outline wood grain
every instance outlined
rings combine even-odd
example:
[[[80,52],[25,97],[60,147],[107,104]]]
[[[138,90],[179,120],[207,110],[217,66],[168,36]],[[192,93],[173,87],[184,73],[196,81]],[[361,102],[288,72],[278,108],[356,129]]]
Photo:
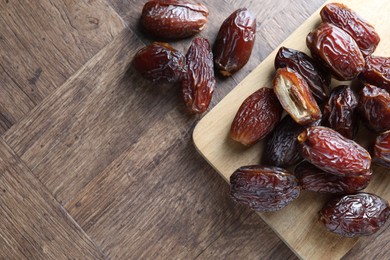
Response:
[[[230,125],[237,110],[244,99],[260,87],[269,86],[273,75],[273,62],[277,49],[225,98],[199,123],[194,132],[194,141],[198,149],[209,162],[227,181],[234,170],[243,165],[257,164],[260,160],[262,151],[262,142],[250,148],[246,149],[230,140],[228,136]],[[357,239],[344,239],[328,232],[317,223],[317,213],[328,198],[327,196],[314,196],[310,193],[303,193],[299,199],[281,212],[260,214],[263,219],[270,225],[298,256],[309,259],[340,258],[352,248]],[[385,56],[390,54],[388,50],[389,46],[390,35],[386,28],[390,21],[389,17],[383,14],[390,12],[390,5],[385,5],[378,1],[367,2],[363,1],[346,1],[348,5],[374,24],[382,39],[381,45],[377,49],[376,54]],[[281,45],[306,51],[305,36],[321,21],[317,11]],[[386,188],[390,183],[390,178],[383,169],[376,169],[376,175],[367,190],[376,193],[386,199],[390,199],[390,193]]]
[[[111,41],[124,27],[120,17],[102,0],[84,1],[0,1],[0,80],[1,84],[0,93],[0,135],[21,119],[36,105],[55,89],[61,85],[87,61],[91,58],[102,48]]]
[[[0,259],[104,259],[107,257],[95,245],[79,226],[68,214],[53,198],[43,185],[38,181],[30,171],[0,138],[0,141],[0,247]]]

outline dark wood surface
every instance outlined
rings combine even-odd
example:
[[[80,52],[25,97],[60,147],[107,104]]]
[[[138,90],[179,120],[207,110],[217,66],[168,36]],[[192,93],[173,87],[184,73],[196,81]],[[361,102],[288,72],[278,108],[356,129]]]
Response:
[[[69,1],[24,1],[0,0],[0,259],[44,259],[85,258],[138,259],[142,258],[207,259],[296,259],[288,248],[258,216],[249,210],[232,202],[228,197],[228,185],[196,152],[191,137],[194,126],[200,118],[187,115],[176,86],[153,84],[141,78],[130,65],[134,52],[155,39],[143,33],[138,21],[144,2],[119,0]],[[236,1],[219,0],[204,2],[210,10],[209,22],[201,35],[213,42],[220,25],[229,14],[239,7],[249,7],[257,17],[257,39],[250,62],[230,79],[219,79],[212,106],[216,104],[246,76],[279,44],[325,1],[320,0],[276,1]],[[389,258],[390,229],[385,229],[372,237],[361,240],[345,258],[378,259]],[[171,43],[185,53],[191,39]]]

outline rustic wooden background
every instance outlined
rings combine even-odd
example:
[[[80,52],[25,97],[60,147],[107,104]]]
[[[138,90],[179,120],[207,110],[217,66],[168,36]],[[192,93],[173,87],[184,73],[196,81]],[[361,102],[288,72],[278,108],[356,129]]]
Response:
[[[141,78],[129,64],[136,50],[155,40],[142,32],[138,21],[144,0],[34,1],[0,0],[0,259],[86,259],[107,258],[118,259],[163,258],[186,259],[295,259],[294,255],[280,239],[251,211],[232,202],[228,197],[229,186],[196,152],[191,137],[193,129],[200,117],[186,115],[177,87],[153,84]],[[223,0],[203,1],[210,11],[209,22],[201,35],[213,42],[222,21],[238,7],[248,7],[257,17],[257,39],[250,62],[238,73],[227,79],[219,79],[212,106],[216,104],[246,76],[279,44],[325,1],[319,0],[275,1]],[[389,259],[390,229],[384,229],[376,235],[360,241],[345,259]],[[184,53],[190,43],[190,39],[171,43]]]

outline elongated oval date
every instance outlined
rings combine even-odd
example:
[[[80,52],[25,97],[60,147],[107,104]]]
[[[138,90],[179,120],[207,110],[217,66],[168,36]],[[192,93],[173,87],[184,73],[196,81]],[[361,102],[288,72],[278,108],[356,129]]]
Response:
[[[262,139],[273,130],[276,125],[280,120],[283,110],[279,102],[272,89],[263,87],[246,98],[240,107],[232,123],[230,131],[230,135],[232,139],[245,145],[248,146],[252,145]]]
[[[302,158],[298,151],[298,142],[297,137],[307,126],[303,126],[295,122],[289,115],[288,115],[283,118],[275,128],[267,137],[267,138],[262,159],[262,163],[267,165],[271,165],[281,167],[288,167],[293,165],[304,159]],[[319,125],[320,121],[317,121],[312,124]]]
[[[331,71],[334,77],[335,77],[339,80],[351,80],[355,78],[363,71],[365,64],[364,58],[356,42],[348,33],[337,27],[329,23],[322,23],[319,27],[308,34],[306,41],[307,45],[311,52],[312,56],[324,62],[324,63]]]
[[[364,148],[352,140],[346,138],[334,130],[323,126],[314,126],[308,128],[298,136],[299,146],[299,150],[302,156],[308,161],[326,172],[342,176],[353,176],[360,175],[370,170],[371,162],[371,156]]]
[[[390,57],[370,56],[366,58],[366,62],[364,70],[360,75],[360,78],[364,81],[370,84],[377,86],[386,90],[390,93]]]
[[[341,85],[333,89],[323,111],[322,124],[331,128],[335,130],[344,136],[350,139],[354,139],[357,133],[359,124],[357,107],[358,105],[358,100],[355,94],[350,87],[345,85]]]
[[[366,84],[364,88],[361,90],[358,108],[359,113],[364,123],[371,129],[379,133],[385,131],[390,130],[390,94],[385,90],[372,85]]]
[[[374,52],[380,41],[380,37],[376,32],[374,27],[370,24],[363,18],[355,12],[346,6],[342,4],[338,3],[331,3],[324,6],[321,11],[320,14],[323,22],[329,22],[342,29],[352,36],[352,37],[356,42],[364,56],[370,55]]]
[[[207,8],[202,4],[196,4],[183,1],[171,0],[153,0],[147,2],[143,7],[141,19],[143,26],[147,31],[157,37],[168,39],[179,39],[191,36],[201,31],[207,22],[207,18],[209,13]]]
[[[376,139],[374,144],[373,151],[373,163],[377,164],[386,168],[390,169],[390,131],[386,131],[386,132],[379,134]]]
[[[253,165],[249,166],[244,166],[236,170],[230,177],[230,196],[237,202],[247,206],[255,211],[268,212],[279,210],[285,207],[299,196],[300,192],[296,177],[284,169],[276,167],[267,167],[259,165]]]
[[[329,73],[313,59],[304,53],[300,51],[285,47],[281,47],[278,52],[275,58],[275,69],[281,68],[288,67],[294,70],[300,74],[304,78],[308,85],[312,93],[318,102],[322,102],[326,101],[329,96],[330,90],[330,86],[331,78]]]
[[[372,175],[372,170],[365,172],[360,175],[354,176],[339,176],[332,174],[326,172],[320,169],[306,161],[304,161],[295,168],[294,173],[298,180],[299,184],[303,190],[305,190],[322,193],[354,193],[363,189],[367,187],[371,179]]]
[[[184,75],[182,83],[182,95],[188,110],[193,113],[202,113],[206,111],[209,106],[216,83],[214,75],[214,71],[213,58],[210,45],[207,39],[201,38],[195,38],[192,43],[186,55],[186,72]]]
[[[273,85],[274,91],[283,107],[290,115],[296,122],[302,125],[306,125],[311,123],[321,118],[321,112],[305,80],[295,71],[287,67],[285,68],[281,68],[276,71],[276,74],[273,80]]]
[[[368,236],[378,231],[386,222],[389,218],[390,214],[390,209],[388,201],[376,195],[362,192],[357,194],[347,195],[330,200],[320,211],[320,220],[328,230],[339,235],[347,237],[351,237]]]
[[[242,68],[248,61],[251,55],[255,40],[256,32],[256,19],[246,8],[242,8],[235,11],[224,21],[218,33],[213,49],[216,69],[224,76],[229,76]]]
[[[143,48],[138,51],[135,55],[133,59],[133,64],[137,71],[139,71],[144,78],[151,80],[155,82],[163,82],[173,83],[178,81],[182,79],[185,69],[185,59],[184,55],[180,52],[176,50],[168,44],[164,43],[156,42],[150,45]]]

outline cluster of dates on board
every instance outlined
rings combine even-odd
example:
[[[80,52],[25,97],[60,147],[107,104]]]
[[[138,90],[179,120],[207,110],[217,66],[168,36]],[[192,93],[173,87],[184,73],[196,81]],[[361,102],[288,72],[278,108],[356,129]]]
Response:
[[[373,26],[344,4],[332,3],[324,6],[320,12],[322,23],[307,35],[306,44],[312,57],[300,51],[284,47],[280,48],[275,58],[275,66],[276,72],[272,82],[272,88],[263,87],[245,99],[241,105],[231,125],[230,138],[247,146],[251,146],[260,140],[265,139],[261,164],[240,167],[230,177],[231,197],[236,201],[260,212],[268,212],[282,209],[297,198],[302,190],[336,194],[319,212],[319,219],[327,229],[337,234],[348,237],[354,237],[374,234],[383,226],[390,216],[390,208],[387,200],[371,193],[362,192],[368,185],[372,176],[372,162],[390,170],[390,58],[372,55],[381,40]],[[376,139],[367,150],[355,141],[360,122],[376,135]],[[352,81],[359,82],[358,86],[342,85],[330,88],[331,77],[341,81]],[[288,113],[281,121],[283,111]],[[288,169],[294,167],[293,173]]]

